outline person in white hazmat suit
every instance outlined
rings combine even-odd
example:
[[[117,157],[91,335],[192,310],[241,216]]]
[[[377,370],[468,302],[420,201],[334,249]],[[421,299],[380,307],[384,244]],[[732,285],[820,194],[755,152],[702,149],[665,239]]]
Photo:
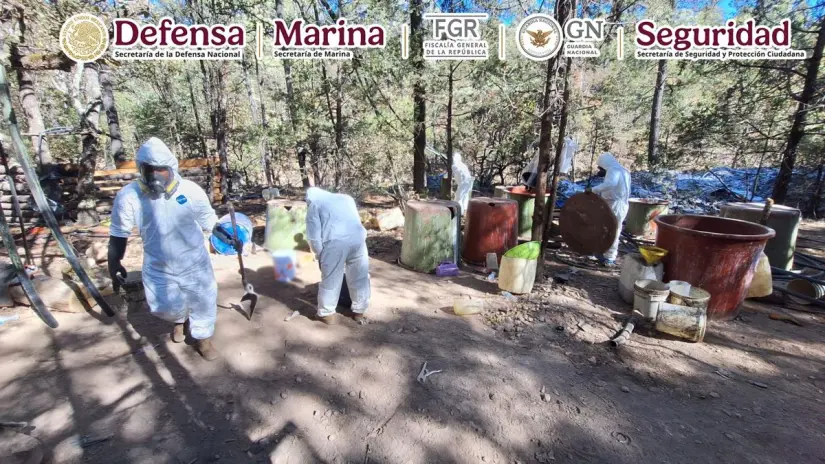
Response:
[[[136,161],[140,174],[138,179],[123,188],[116,196],[111,217],[108,265],[116,291],[127,273],[121,262],[125,253],[127,240],[133,228],[137,228],[143,241],[144,253],[142,275],[146,298],[152,314],[175,324],[171,336],[174,342],[184,342],[184,323],[188,321],[190,335],[197,341],[196,348],[206,360],[215,360],[218,354],[211,341],[215,329],[217,302],[217,286],[209,254],[205,245],[203,231],[211,231],[239,250],[241,245],[218,225],[218,219],[203,188],[179,176],[177,159],[163,142],[156,138],[150,138],[137,150]]]
[[[615,265],[615,261],[618,254],[618,246],[623,222],[628,212],[631,182],[629,173],[612,154],[605,152],[599,156],[597,163],[600,169],[599,176],[604,171],[604,181],[591,190],[602,197],[608,204],[617,219],[618,229],[616,239],[608,250],[599,260],[604,264],[610,266]]]
[[[331,193],[316,187],[312,187],[307,190],[306,199],[308,207],[306,219],[308,241],[320,264],[322,278],[318,292],[317,318],[327,324],[334,323],[342,285],[345,280],[352,303],[351,308],[354,319],[360,323],[365,322],[364,315],[369,306],[370,294],[369,260],[366,242],[366,231],[362,224],[355,202],[352,197],[342,194]]]
[[[463,161],[460,153],[454,151],[453,158],[452,174],[458,185],[455,197],[455,201],[460,204],[462,215],[466,215],[469,200],[471,196],[474,180],[467,165]]]

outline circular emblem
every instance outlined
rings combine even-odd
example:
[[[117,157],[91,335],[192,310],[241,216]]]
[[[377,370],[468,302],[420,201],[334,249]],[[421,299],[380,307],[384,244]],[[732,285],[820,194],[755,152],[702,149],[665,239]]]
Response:
[[[552,17],[544,14],[533,14],[522,20],[516,30],[516,41],[520,52],[526,57],[535,61],[545,61],[557,54],[561,47],[563,39],[562,29],[558,22]]]
[[[90,13],[80,13],[69,18],[61,28],[59,37],[61,50],[72,60],[81,63],[92,62],[102,57],[108,46],[108,31],[102,20]]]

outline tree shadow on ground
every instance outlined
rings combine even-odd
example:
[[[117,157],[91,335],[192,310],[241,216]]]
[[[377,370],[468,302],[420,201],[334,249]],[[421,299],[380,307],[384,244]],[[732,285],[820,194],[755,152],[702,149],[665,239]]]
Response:
[[[489,329],[477,317],[459,318],[439,311],[446,297],[463,286],[374,261],[374,293],[397,297],[373,310],[373,322],[363,327],[350,322],[330,327],[298,317],[286,324],[282,317],[300,305],[311,284],[273,284],[271,269],[258,268],[250,278],[265,298],[251,322],[229,310],[219,313],[216,343],[223,358],[207,364],[190,348],[169,343],[170,324],[150,316],[144,302],[132,301],[128,311],[106,326],[80,315],[60,315],[63,330],[47,332],[40,326],[20,327],[30,336],[15,338],[0,351],[8,372],[0,375],[0,396],[10,420],[37,421],[42,440],[59,455],[83,462],[514,462],[653,462],[812,461],[823,457],[820,443],[825,407],[790,384],[787,372],[805,365],[786,364],[746,374],[771,386],[769,390],[713,374],[718,367],[692,353],[686,343],[646,344],[645,337],[628,349],[614,350],[579,339],[570,321],[593,317],[578,307],[557,302],[542,309],[548,320],[526,327],[519,337]],[[764,326],[729,323],[713,327],[712,345],[732,342],[747,328],[748,339],[774,337]],[[771,349],[757,350],[736,340],[738,351],[748,350],[752,370],[783,355]],[[107,441],[84,448],[72,444],[73,436],[111,436]],[[442,370],[420,383],[417,378],[424,362],[430,370]],[[810,347],[820,349],[823,343],[811,336]],[[710,388],[719,393],[718,400],[706,395]],[[810,354],[800,360],[823,362]],[[562,323],[572,330],[555,331]]]

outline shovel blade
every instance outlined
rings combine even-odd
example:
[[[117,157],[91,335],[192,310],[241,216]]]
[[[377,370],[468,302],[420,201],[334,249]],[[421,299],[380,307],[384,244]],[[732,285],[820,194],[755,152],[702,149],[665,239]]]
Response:
[[[253,313],[258,301],[258,295],[253,293],[245,293],[241,300],[242,306],[245,308],[248,315],[248,320],[251,320]]]

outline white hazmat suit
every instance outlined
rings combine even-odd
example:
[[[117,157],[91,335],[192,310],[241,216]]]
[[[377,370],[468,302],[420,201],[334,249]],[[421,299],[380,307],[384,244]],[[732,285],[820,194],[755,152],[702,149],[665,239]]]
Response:
[[[605,260],[614,261],[618,254],[618,248],[622,224],[627,214],[629,203],[631,181],[629,172],[624,168],[612,154],[608,153],[602,153],[598,159],[598,166],[606,170],[606,174],[603,183],[593,188],[592,191],[600,195],[608,204],[617,219],[618,225],[617,235],[615,241],[604,255]]]
[[[463,161],[460,153],[454,152],[453,157],[452,174],[458,186],[456,192],[455,201],[458,202],[461,207],[462,215],[466,215],[468,204],[471,194],[474,180],[467,165]]]
[[[308,205],[307,218],[307,238],[320,264],[322,278],[318,293],[318,316],[323,317],[335,314],[345,273],[349,292],[352,302],[351,310],[357,314],[364,314],[369,306],[370,294],[369,260],[366,244],[366,231],[362,225],[354,200],[347,195],[331,193],[316,187],[312,187],[307,190],[306,199]]]
[[[177,186],[171,195],[151,195],[136,181],[123,188],[116,196],[111,217],[110,236],[127,238],[136,226],[143,241],[144,255],[142,273],[146,296],[152,314],[162,319],[179,324],[189,319],[191,337],[201,340],[210,338],[214,332],[217,304],[217,286],[210,258],[205,245],[203,231],[212,231],[218,219],[203,189],[195,183],[181,178],[178,172],[178,162],[167,146],[158,138],[151,138],[139,148],[136,159],[138,165],[166,166],[172,169]]]

